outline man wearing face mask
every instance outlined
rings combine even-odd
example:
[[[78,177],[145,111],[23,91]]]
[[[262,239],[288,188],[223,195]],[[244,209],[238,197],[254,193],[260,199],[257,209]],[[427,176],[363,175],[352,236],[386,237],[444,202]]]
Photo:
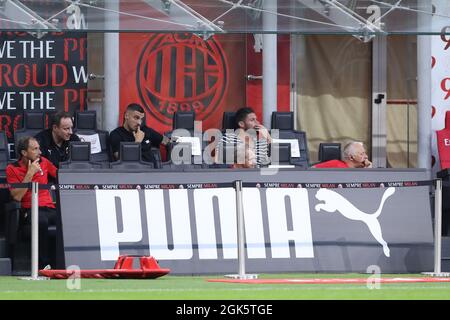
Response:
[[[331,160],[314,165],[313,168],[372,168],[372,164],[369,160],[363,144],[362,142],[352,141],[345,146],[343,150],[342,160]]]

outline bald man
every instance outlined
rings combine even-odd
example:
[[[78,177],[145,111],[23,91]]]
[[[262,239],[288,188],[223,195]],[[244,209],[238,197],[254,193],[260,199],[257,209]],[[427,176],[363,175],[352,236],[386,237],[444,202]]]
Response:
[[[344,147],[342,156],[343,160],[331,160],[314,165],[312,168],[372,168],[372,162],[369,161],[363,142],[351,141]]]

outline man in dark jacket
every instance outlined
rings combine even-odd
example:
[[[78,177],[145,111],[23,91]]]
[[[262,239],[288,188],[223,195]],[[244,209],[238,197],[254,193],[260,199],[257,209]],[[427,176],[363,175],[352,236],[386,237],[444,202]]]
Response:
[[[73,123],[71,115],[61,110],[54,115],[51,127],[38,133],[35,137],[39,144],[41,149],[42,155],[53,163],[57,167],[59,167],[59,163],[68,160],[69,152],[69,141],[80,141],[79,137],[73,133]]]
[[[113,130],[110,134],[110,139],[113,157],[117,161],[120,157],[119,153],[120,151],[120,142],[135,142],[141,144],[141,150],[142,160],[147,162],[154,163],[155,159],[151,150],[152,147],[159,148],[160,144],[166,145],[170,142],[169,138],[150,128],[142,125],[142,121],[145,115],[143,108],[139,105],[134,103],[127,106],[124,116],[123,125]]]

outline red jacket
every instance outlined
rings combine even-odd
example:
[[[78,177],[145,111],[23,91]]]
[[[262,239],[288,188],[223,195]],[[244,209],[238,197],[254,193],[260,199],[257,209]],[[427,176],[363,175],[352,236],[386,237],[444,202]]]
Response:
[[[338,160],[330,160],[325,162],[319,163],[313,166],[315,168],[349,168],[349,166],[344,161]]]
[[[22,183],[28,170],[27,166],[24,166],[20,160],[16,162],[8,165],[6,169],[6,176],[8,184],[18,183]],[[32,181],[41,184],[48,184],[48,175],[56,177],[57,168],[48,160],[44,157],[41,156],[40,166],[42,170],[42,176],[40,172],[38,172],[33,176]],[[52,198],[50,194],[49,190],[39,189],[38,194],[39,203],[39,207],[46,207],[55,208]],[[22,208],[31,208],[31,190],[29,189],[22,198],[21,203]]]

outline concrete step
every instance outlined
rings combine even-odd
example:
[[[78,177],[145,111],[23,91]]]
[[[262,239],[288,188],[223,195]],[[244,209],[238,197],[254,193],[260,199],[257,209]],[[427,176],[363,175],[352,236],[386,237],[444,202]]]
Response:
[[[450,272],[450,259],[443,259],[441,265],[441,272]]]
[[[29,242],[19,241],[16,245],[14,255],[14,260],[13,273],[19,273],[24,272],[30,274],[31,270],[31,250]]]
[[[442,237],[441,240],[441,257],[444,258],[450,258],[450,237]]]
[[[450,237],[444,235],[441,239],[441,271],[444,272],[450,272]]]
[[[6,276],[11,275],[12,272],[11,267],[11,260],[8,258],[0,258],[0,275],[2,276]]]
[[[0,236],[0,258],[7,257],[7,246],[6,239],[4,237]]]
[[[14,268],[13,272],[16,273],[21,274],[19,273],[30,274],[31,272],[31,259],[28,259],[16,256],[16,258],[14,262]]]

